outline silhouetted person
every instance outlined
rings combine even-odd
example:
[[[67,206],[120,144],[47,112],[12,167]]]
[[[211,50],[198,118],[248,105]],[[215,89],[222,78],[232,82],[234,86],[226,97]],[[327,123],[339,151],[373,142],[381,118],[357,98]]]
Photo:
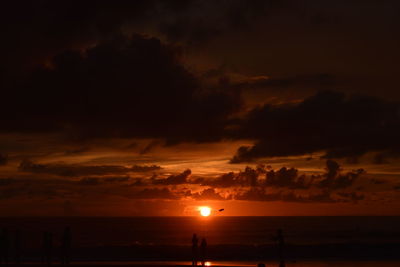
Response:
[[[21,235],[19,230],[16,230],[15,233],[14,247],[15,251],[14,260],[16,265],[19,265],[21,262]]]
[[[3,264],[4,258],[4,242],[3,233],[4,232],[0,231],[0,266],[4,265]]]
[[[197,266],[198,254],[198,241],[199,241],[196,234],[193,234],[192,241],[192,266]]]
[[[48,233],[45,231],[44,230],[42,237],[42,255],[41,260],[42,264],[45,264],[46,260],[46,253],[47,241],[47,237]]]
[[[43,256],[42,261],[43,263],[47,263],[47,265],[51,265],[52,259],[53,241],[53,237],[52,233],[48,232],[44,232],[43,235]]]
[[[201,250],[201,258],[202,266],[204,267],[205,265],[206,257],[206,253],[207,243],[205,238],[202,238],[201,245],[200,244]]]
[[[61,251],[61,261],[62,265],[68,265],[70,264],[70,260],[71,240],[71,232],[70,227],[66,227],[63,234],[62,238]]]
[[[8,265],[9,261],[9,257],[10,243],[9,234],[7,229],[5,227],[0,235],[0,265]]]
[[[47,264],[50,265],[51,265],[52,261],[53,247],[53,235],[52,233],[48,233],[47,250]]]
[[[280,262],[279,267],[285,267],[284,255],[283,250],[284,252],[284,247],[285,243],[284,240],[283,233],[282,229],[278,229],[277,232],[276,240],[278,245],[278,250],[279,260]]]

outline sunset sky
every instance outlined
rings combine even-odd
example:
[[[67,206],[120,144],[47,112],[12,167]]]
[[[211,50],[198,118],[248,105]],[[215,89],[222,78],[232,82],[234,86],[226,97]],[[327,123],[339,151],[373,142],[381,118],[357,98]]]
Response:
[[[2,90],[0,112],[0,216],[171,216],[198,215],[198,206],[211,206],[213,215],[223,216],[340,215],[400,215],[400,34],[400,1],[299,0],[295,1],[256,0],[204,1],[197,0],[141,1],[5,1],[0,10],[2,40],[0,44],[0,85]]]

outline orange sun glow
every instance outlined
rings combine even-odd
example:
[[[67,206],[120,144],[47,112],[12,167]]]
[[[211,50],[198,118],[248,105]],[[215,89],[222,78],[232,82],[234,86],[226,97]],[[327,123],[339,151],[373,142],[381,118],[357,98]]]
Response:
[[[211,208],[207,207],[199,207],[199,209],[201,216],[207,217],[208,216],[211,214]]]

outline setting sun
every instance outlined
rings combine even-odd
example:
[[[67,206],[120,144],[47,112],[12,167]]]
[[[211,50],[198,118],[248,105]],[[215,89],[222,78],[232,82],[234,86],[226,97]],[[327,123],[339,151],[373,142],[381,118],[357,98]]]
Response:
[[[202,216],[206,217],[210,215],[211,211],[211,208],[207,207],[199,207],[200,212],[201,216]]]

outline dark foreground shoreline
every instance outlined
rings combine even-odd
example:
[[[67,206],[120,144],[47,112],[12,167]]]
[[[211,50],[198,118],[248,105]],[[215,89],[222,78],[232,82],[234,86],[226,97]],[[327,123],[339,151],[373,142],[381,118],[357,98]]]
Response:
[[[89,247],[76,247],[71,250],[72,261],[77,262],[119,262],[142,261],[190,261],[191,257],[191,246],[165,245],[142,245],[120,246],[108,246]],[[349,244],[327,244],[305,245],[295,245],[287,244],[285,247],[285,257],[289,260],[295,261],[300,260],[328,259],[343,260],[400,260],[400,243],[390,244],[362,244],[353,243]],[[207,249],[207,257],[216,261],[257,261],[264,260],[273,261],[277,259],[278,252],[276,245],[210,245]],[[41,258],[41,251],[37,249],[26,250],[21,259],[26,262],[40,262]],[[59,262],[59,253],[54,249],[52,258],[54,262]]]
[[[285,250],[286,258],[295,260],[322,259],[366,260],[381,260],[400,259],[400,243],[398,244],[336,244],[302,245],[286,245]],[[89,260],[95,259],[102,260],[120,261],[141,260],[179,260],[187,261],[191,259],[191,247],[187,246],[136,246],[106,247],[86,248],[76,250],[74,254],[76,259]],[[248,245],[210,245],[207,250],[208,258],[215,260],[276,260],[278,253],[276,245],[260,245],[256,246]]]
[[[69,266],[78,267],[154,267],[158,266],[163,267],[184,267],[191,266],[191,261],[144,261],[122,262],[124,261],[116,262],[103,261],[101,262],[74,262],[69,265],[62,265],[59,263],[53,263],[49,265],[37,262],[29,262],[22,264],[8,264],[7,267],[21,267],[25,266],[34,267]],[[384,260],[380,261],[354,261],[332,260],[310,260],[306,261],[286,261],[286,266],[289,267],[293,266],[302,267],[376,267],[399,267],[400,261],[395,260],[387,261]],[[206,267],[256,267],[260,262],[264,263],[266,267],[278,267],[279,264],[275,261],[208,261]]]

